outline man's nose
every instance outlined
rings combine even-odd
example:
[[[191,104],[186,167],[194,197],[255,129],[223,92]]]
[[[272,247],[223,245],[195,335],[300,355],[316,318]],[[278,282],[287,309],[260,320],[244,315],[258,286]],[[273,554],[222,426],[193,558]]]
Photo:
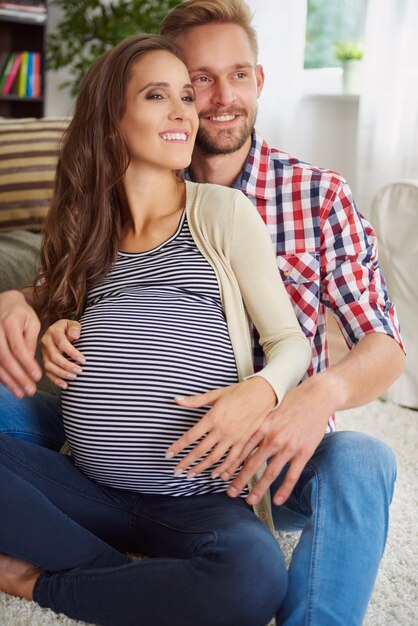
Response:
[[[213,89],[212,96],[212,102],[219,106],[225,106],[229,105],[234,102],[235,98],[235,94],[232,86],[228,80],[224,79],[220,79],[215,82]]]

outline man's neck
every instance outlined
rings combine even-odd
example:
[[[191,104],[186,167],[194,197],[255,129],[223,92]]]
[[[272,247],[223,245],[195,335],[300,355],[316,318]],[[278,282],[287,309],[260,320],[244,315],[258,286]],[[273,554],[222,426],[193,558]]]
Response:
[[[225,186],[232,187],[242,170],[251,147],[251,140],[236,152],[230,154],[208,155],[201,152],[198,147],[195,147],[189,169],[192,180],[196,182],[217,184]]]

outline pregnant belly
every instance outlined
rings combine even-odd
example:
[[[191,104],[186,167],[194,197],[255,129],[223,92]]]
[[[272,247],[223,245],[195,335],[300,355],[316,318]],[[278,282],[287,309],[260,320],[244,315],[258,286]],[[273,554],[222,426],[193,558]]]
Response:
[[[164,493],[179,495],[185,490],[199,493],[199,489],[208,489],[209,471],[194,481],[181,481],[173,476],[173,469],[181,457],[166,461],[164,454],[167,447],[200,419],[207,409],[186,409],[175,404],[174,396],[199,394],[217,387],[224,387],[237,381],[236,365],[223,313],[217,306],[203,308],[200,302],[183,302],[176,297],[176,307],[171,301],[163,308],[160,303],[158,310],[129,305],[126,299],[102,302],[88,309],[81,320],[82,332],[76,347],[87,357],[83,371],[62,395],[63,418],[67,436],[76,464],[86,473],[99,482],[116,487],[151,493]]]

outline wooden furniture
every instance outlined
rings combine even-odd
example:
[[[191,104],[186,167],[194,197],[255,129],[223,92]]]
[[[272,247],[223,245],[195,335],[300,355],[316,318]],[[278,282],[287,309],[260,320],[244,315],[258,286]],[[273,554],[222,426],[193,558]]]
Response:
[[[0,10],[0,52],[16,52],[27,50],[41,53],[41,97],[21,97],[16,94],[4,95],[0,94],[0,116],[13,118],[30,117],[40,117],[44,116],[45,92],[45,60],[46,44],[47,14],[34,14],[26,12],[18,12],[14,15],[4,15]]]

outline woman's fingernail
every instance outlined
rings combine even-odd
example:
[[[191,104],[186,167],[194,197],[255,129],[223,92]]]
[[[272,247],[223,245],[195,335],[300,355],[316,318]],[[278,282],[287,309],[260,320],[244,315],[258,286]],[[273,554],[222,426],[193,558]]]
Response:
[[[194,479],[196,477],[196,473],[194,472],[192,472],[188,474],[187,477],[189,479]]]
[[[230,476],[228,472],[223,472],[221,476],[221,479],[224,481],[228,480]]]
[[[62,382],[63,383],[59,383],[58,385],[61,389],[66,390],[68,385],[67,384]]]
[[[31,395],[35,392],[36,389],[37,388],[32,385],[26,385],[24,389],[26,393],[26,394]]]
[[[229,489],[227,491],[228,495],[232,497],[236,497],[238,494],[238,493],[237,489],[233,487],[229,487]]]
[[[86,363],[86,359],[83,357],[77,357],[76,362],[80,364],[84,364]]]
[[[67,373],[66,376],[67,379],[74,380],[77,378],[77,375],[72,373]]]
[[[181,468],[177,469],[174,473],[174,476],[178,477],[183,474],[184,470]]]
[[[185,400],[186,398],[186,396],[185,396],[178,395],[174,396],[174,398],[176,401],[179,400]]]
[[[173,458],[174,457],[174,453],[170,451],[171,452],[166,452],[165,454],[165,458],[168,459],[168,460]]]
[[[83,370],[82,369],[77,367],[73,367],[72,369],[72,373],[73,372],[77,374],[81,374]]]
[[[250,505],[252,505],[256,503],[257,501],[257,497],[254,495],[250,495],[246,500],[246,502]]]
[[[216,472],[214,472],[211,477],[213,478],[211,479],[217,479],[219,476],[220,475]]]

